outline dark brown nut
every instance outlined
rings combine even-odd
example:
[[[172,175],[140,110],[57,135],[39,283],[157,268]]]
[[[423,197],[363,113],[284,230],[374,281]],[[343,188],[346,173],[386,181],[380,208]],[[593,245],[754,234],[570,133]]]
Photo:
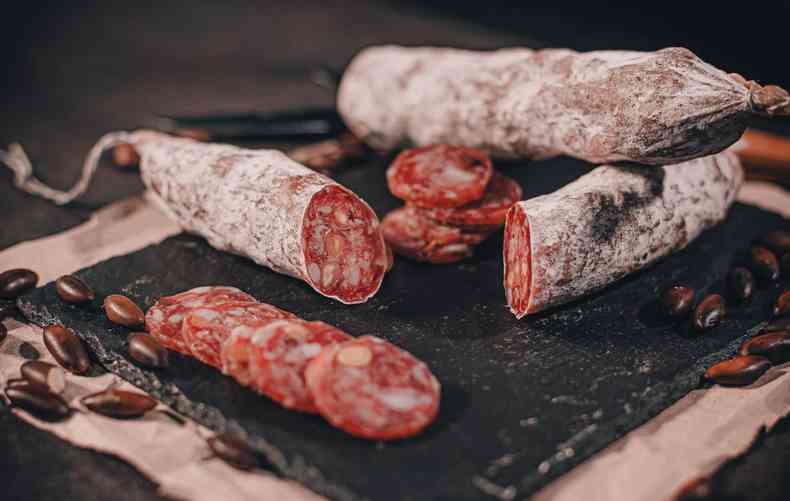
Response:
[[[790,290],[785,290],[778,298],[774,306],[773,311],[773,315],[776,317],[781,317],[790,316]]]
[[[131,358],[144,367],[153,368],[162,368],[168,366],[168,351],[152,337],[146,333],[140,332],[135,332],[128,335],[128,352]]]
[[[4,303],[0,305],[0,323],[4,319],[17,316],[20,313],[15,304],[11,303]]]
[[[13,405],[24,409],[39,417],[51,419],[62,419],[68,416],[70,412],[68,405],[59,397],[53,393],[32,385],[20,385],[6,388],[5,393]]]
[[[36,348],[29,342],[25,341],[20,344],[18,348],[18,351],[21,357],[27,360],[36,360],[40,358],[40,354]]]
[[[707,370],[705,374],[705,378],[721,385],[734,386],[748,385],[755,381],[770,368],[771,362],[765,357],[754,355],[741,355],[714,365]]]
[[[702,501],[708,499],[712,491],[709,477],[702,476],[700,477],[694,478],[683,484],[675,493],[674,501]]]
[[[776,364],[790,361],[790,330],[783,332],[774,332],[757,336],[743,343],[739,351],[739,355],[756,355],[768,358],[771,362]]]
[[[771,251],[764,247],[760,246],[753,246],[751,249],[750,268],[758,278],[769,281],[773,281],[779,278],[779,264],[777,258]]]
[[[242,440],[235,436],[227,434],[217,435],[207,440],[207,444],[215,455],[230,465],[242,470],[250,470],[256,468],[259,464],[257,454]]]
[[[695,328],[699,330],[706,330],[715,327],[722,321],[726,314],[726,304],[724,298],[718,294],[712,294],[705,297],[696,308],[693,315],[693,323]]]
[[[673,285],[664,291],[661,296],[661,302],[667,315],[674,317],[682,316],[689,312],[693,304],[694,295],[694,291],[687,287],[680,285]]]
[[[790,231],[780,230],[776,230],[770,232],[760,239],[760,242],[765,246],[778,254],[782,254],[785,252],[790,251]]]
[[[140,164],[140,158],[134,147],[129,144],[119,144],[113,148],[113,161],[117,166],[126,167],[134,167]]]
[[[5,388],[8,389],[8,388],[23,387],[27,387],[32,386],[30,382],[24,378],[20,377],[21,378],[15,378],[7,380]]]
[[[730,273],[728,277],[728,287],[733,298],[739,301],[746,301],[750,299],[753,293],[754,287],[754,276],[746,267],[735,267]]]
[[[32,289],[37,285],[39,277],[36,273],[31,270],[25,269],[11,269],[0,274],[0,298],[13,299],[26,292]]]
[[[63,300],[70,303],[83,303],[92,301],[95,297],[93,290],[87,284],[77,277],[70,275],[64,275],[57,279],[56,284],[56,290],[59,297]]]
[[[129,327],[141,326],[144,322],[144,313],[135,303],[125,296],[117,294],[113,294],[105,298],[103,305],[106,314],[109,320],[117,324]]]
[[[63,368],[75,374],[82,375],[89,371],[91,364],[88,354],[80,338],[70,330],[61,325],[56,324],[48,326],[44,330],[43,336],[44,344],[55,359]]]
[[[55,365],[42,361],[27,361],[20,367],[20,372],[23,378],[30,382],[31,385],[39,387],[57,394],[62,393],[66,386],[66,378],[63,369]]]
[[[157,401],[145,394],[111,388],[101,392],[83,397],[81,400],[82,404],[91,411],[110,417],[117,418],[132,418],[141,416],[156,407]]]

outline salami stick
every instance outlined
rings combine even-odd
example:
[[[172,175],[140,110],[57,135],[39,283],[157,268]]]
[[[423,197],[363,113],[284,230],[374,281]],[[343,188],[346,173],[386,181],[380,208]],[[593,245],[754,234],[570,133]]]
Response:
[[[656,52],[604,51],[580,53],[565,49],[505,49],[486,53],[451,49],[383,46],[368,48],[356,56],[343,76],[338,95],[338,109],[351,130],[373,148],[389,150],[405,145],[451,144],[482,149],[493,155],[506,158],[537,159],[565,154],[596,163],[627,161],[657,165],[672,164],[722,151],[740,137],[751,115],[790,115],[790,95],[780,87],[759,85],[736,74],[729,74],[705,63],[685,48],[668,48]]]
[[[143,181],[162,203],[163,208],[186,230],[204,236],[213,247],[245,256],[275,271],[302,279],[321,294],[348,304],[364,302],[378,291],[386,271],[387,259],[378,219],[372,209],[352,192],[333,181],[291,160],[282,153],[274,150],[248,150],[226,145],[210,144],[149,132],[131,134],[130,140],[141,157],[140,169]]]
[[[736,195],[744,174],[736,156],[730,151],[675,165],[657,168],[601,166],[554,193],[519,202],[507,214],[504,241],[504,287],[511,310],[518,318],[568,302],[597,290],[651,264],[662,257],[683,248],[705,230],[723,220]]]

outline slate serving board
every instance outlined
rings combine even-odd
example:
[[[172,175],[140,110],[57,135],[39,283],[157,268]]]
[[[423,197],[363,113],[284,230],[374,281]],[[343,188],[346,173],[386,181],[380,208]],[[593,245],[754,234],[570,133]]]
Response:
[[[513,499],[522,499],[665,408],[698,385],[705,367],[734,353],[741,341],[760,327],[779,288],[777,284],[764,284],[748,305],[731,305],[725,324],[704,335],[692,334],[685,323],[669,322],[656,313],[656,293],[674,282],[683,282],[703,293],[724,291],[724,276],[755,237],[787,224],[779,216],[736,203],[726,222],[705,234],[685,250],[586,299],[518,322],[506,308],[502,286],[501,236],[483,243],[474,259],[453,265],[431,266],[398,259],[379,294],[365,305],[345,306],[317,295],[304,284],[255,265],[251,261],[213,250],[202,239],[182,234],[128,255],[117,257],[75,273],[95,288],[98,298],[120,291],[147,308],[159,297],[197,286],[215,284],[232,285],[308,319],[319,319],[343,328],[353,335],[374,334],[392,341],[427,362],[443,385],[441,411],[435,423],[419,437],[391,444],[358,440],[332,428],[319,417],[284,410],[211,368],[174,352],[171,367],[160,371],[140,370],[126,360],[125,329],[108,323],[96,304],[81,308],[59,302],[51,283],[19,299],[19,306],[29,320],[42,325],[58,322],[72,328],[89,343],[97,359],[106,367],[212,429],[247,433],[251,444],[265,454],[274,470],[334,499],[416,500]],[[526,198],[553,191],[590,169],[587,163],[564,158],[522,166],[507,166],[503,170],[523,184]],[[373,167],[346,171],[337,178],[367,200],[381,215],[400,204],[386,190],[383,174],[386,158]]]

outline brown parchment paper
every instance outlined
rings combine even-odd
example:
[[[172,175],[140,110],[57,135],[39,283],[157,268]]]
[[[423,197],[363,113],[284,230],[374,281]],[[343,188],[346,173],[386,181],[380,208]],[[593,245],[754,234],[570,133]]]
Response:
[[[649,422],[635,430],[535,495],[536,500],[618,500],[668,499],[683,482],[699,474],[711,472],[727,458],[745,450],[761,426],[770,426],[790,410],[790,378],[785,377],[788,365],[773,368],[750,388],[715,388],[692,392]],[[22,411],[14,410],[22,419],[75,445],[113,454],[135,466],[140,472],[158,484],[163,495],[181,499],[202,500],[317,500],[322,498],[296,484],[261,472],[251,473],[240,472],[209,456],[204,440],[211,432],[190,421],[183,428],[156,410],[141,419],[121,421],[86,413],[78,413],[62,423],[43,422]],[[60,234],[19,244],[0,253],[0,269],[23,267],[37,270],[43,284],[65,274],[114,256],[129,253],[178,233],[180,229],[156,209],[145,196],[120,201],[97,211],[87,223]],[[18,376],[22,361],[17,348],[23,340],[33,343],[46,359],[50,356],[42,344],[40,329],[8,319],[9,337],[0,348],[0,376],[4,380]],[[738,200],[790,216],[790,193],[770,184],[753,182],[744,184]],[[97,378],[83,378],[69,374],[66,398],[76,403],[79,397],[104,388],[113,383],[134,388],[110,374]]]

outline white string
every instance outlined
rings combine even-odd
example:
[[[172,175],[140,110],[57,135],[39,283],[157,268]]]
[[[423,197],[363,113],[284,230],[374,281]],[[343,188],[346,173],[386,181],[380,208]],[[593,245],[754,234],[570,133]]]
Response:
[[[99,164],[102,153],[113,146],[132,142],[132,133],[124,132],[111,132],[101,137],[90,151],[84,162],[79,180],[67,191],[60,191],[48,186],[33,176],[33,167],[29,158],[20,144],[12,142],[7,151],[0,150],[0,162],[6,165],[14,174],[14,186],[26,192],[54,202],[58,205],[65,205],[85,193]]]

